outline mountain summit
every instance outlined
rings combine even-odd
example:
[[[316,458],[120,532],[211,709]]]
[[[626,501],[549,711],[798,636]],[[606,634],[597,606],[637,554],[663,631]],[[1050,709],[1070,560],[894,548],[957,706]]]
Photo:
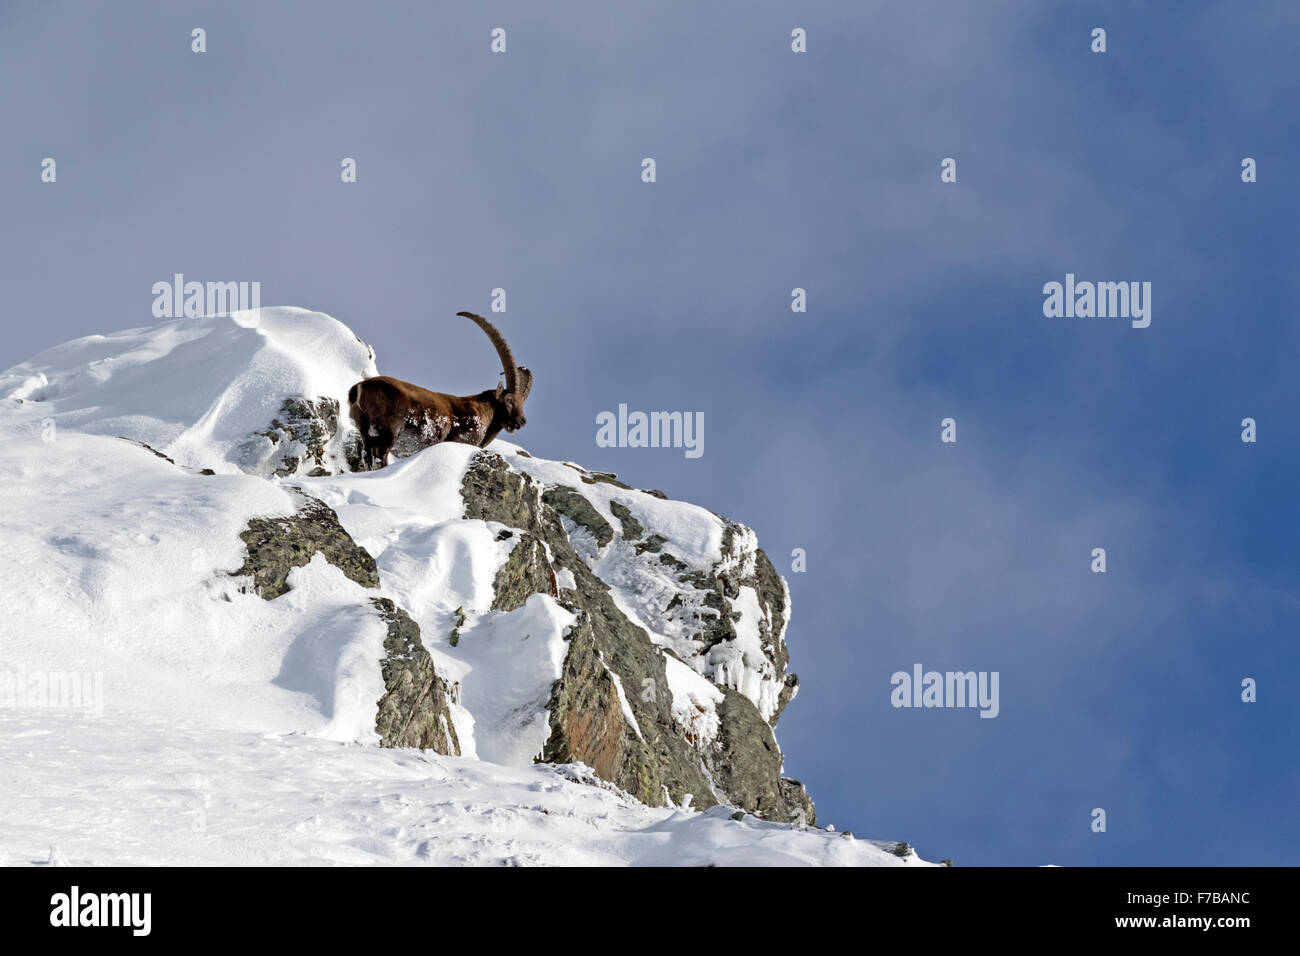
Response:
[[[748,527],[569,462],[545,461],[512,444],[433,446],[375,472],[356,472],[360,441],[346,413],[346,389],[377,371],[373,351],[333,317],[297,309],[262,310],[173,322],[65,343],[0,374],[1,609],[0,674],[0,719],[32,739],[0,746],[0,759],[32,776],[27,799],[36,799],[52,748],[81,751],[91,780],[117,766],[139,791],[122,812],[145,832],[148,808],[178,802],[202,824],[164,844],[153,834],[122,842],[88,824],[63,834],[51,820],[12,835],[0,823],[0,847],[21,847],[44,826],[68,858],[89,862],[247,862],[264,860],[244,846],[232,857],[231,828],[265,829],[275,861],[921,863],[905,844],[871,843],[817,828],[813,804],[799,782],[785,778],[773,727],[798,688],[787,668],[788,590]],[[369,837],[356,807],[401,778],[393,813],[372,805]],[[252,799],[278,765],[294,797]],[[94,687],[86,675],[99,675],[99,702],[55,699],[67,686]],[[504,829],[485,825],[472,809],[513,816]],[[553,812],[569,819],[563,841],[551,830]],[[323,808],[306,798],[324,788]]]

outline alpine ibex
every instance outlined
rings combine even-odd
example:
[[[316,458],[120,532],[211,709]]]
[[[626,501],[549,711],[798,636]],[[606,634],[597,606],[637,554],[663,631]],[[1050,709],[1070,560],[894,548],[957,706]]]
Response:
[[[350,414],[363,439],[363,466],[367,471],[383,467],[394,447],[406,454],[446,441],[486,446],[504,429],[513,433],[527,424],[522,408],[532,386],[532,373],[525,367],[516,366],[510,348],[499,331],[483,317],[467,312],[458,312],[478,325],[488,335],[504,366],[504,385],[466,397],[433,392],[404,381],[385,376],[369,378],[351,386],[348,396]]]

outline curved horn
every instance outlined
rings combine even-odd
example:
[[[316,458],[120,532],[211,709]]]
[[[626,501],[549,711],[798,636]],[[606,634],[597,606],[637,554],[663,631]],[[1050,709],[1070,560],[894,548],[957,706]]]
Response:
[[[471,320],[485,332],[495,348],[504,367],[505,383],[506,391],[513,393],[517,391],[517,370],[511,350],[499,330],[483,317],[469,312],[462,311],[456,314]]]
[[[526,400],[530,392],[532,385],[532,373],[527,367],[519,366],[517,368],[518,377],[519,395],[521,401]]]

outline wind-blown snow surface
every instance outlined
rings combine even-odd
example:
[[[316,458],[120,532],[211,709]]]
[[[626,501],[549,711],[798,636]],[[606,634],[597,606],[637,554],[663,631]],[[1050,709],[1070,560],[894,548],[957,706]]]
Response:
[[[311,737],[253,733],[151,718],[22,715],[0,720],[0,865],[284,865],[291,864],[660,865],[924,865],[915,855],[899,859],[871,842],[835,832],[760,821],[751,816],[734,822],[731,808],[717,806],[705,812],[648,808],[625,794],[572,766],[512,767],[412,750],[390,750],[330,742]]]
[[[864,841],[826,831],[731,817],[731,810],[649,809],[581,768],[534,765],[549,732],[544,706],[564,658],[570,613],[545,594],[510,612],[491,611],[494,577],[511,551],[495,523],[465,520],[460,484],[476,448],[440,445],[374,473],[284,478],[269,477],[257,438],[289,397],[344,399],[350,384],[375,372],[371,351],[345,326],[326,315],[293,309],[265,309],[258,313],[184,320],[59,345],[0,376],[0,862],[179,863],[921,864]],[[418,622],[435,665],[462,690],[453,714],[463,756],[378,748],[375,726],[386,627],[368,602],[389,596]],[[333,506],[346,530],[377,559],[381,588],[365,589],[319,556],[289,574],[290,592],[266,602],[230,575],[245,559],[240,533],[251,518],[293,514],[303,502],[299,489]],[[758,661],[669,661],[675,712],[693,736],[709,740],[718,682],[737,686],[761,707],[773,701]],[[705,510],[634,493],[647,523],[672,528],[675,556],[693,566],[718,560],[721,523]],[[602,572],[626,612],[635,615],[654,582],[619,580],[619,565]],[[570,473],[568,466],[527,457],[511,444],[495,443],[515,468]],[[649,628],[656,643],[683,648],[681,636]],[[175,459],[174,464],[138,445],[140,440]]]
[[[285,398],[330,396],[345,410],[346,390],[358,380],[377,374],[372,351],[344,325],[328,315],[295,308],[267,308],[222,316],[176,319],[152,326],[87,337],[58,345],[0,374],[0,403],[9,406],[7,418],[31,425],[52,421],[57,428],[111,436],[126,435],[165,451],[182,466],[228,473],[260,470],[272,445],[262,434],[281,411]],[[336,460],[340,449],[330,449]]]

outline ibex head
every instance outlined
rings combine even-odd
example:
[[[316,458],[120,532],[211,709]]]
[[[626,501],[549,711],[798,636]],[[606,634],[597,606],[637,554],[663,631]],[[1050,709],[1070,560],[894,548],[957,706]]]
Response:
[[[516,370],[516,391],[511,392],[506,384],[499,383],[496,388],[496,398],[501,404],[501,413],[505,430],[513,432],[527,425],[523,409],[524,403],[532,386],[532,373],[527,367],[519,366]]]

